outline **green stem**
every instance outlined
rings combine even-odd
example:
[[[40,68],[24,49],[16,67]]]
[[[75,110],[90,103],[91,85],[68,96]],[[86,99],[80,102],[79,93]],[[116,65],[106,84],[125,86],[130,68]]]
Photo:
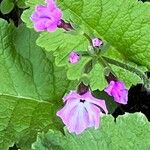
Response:
[[[146,75],[146,74],[141,71],[138,69],[134,67],[128,65],[120,62],[116,60],[103,56],[102,57],[103,59],[109,63],[122,68],[134,73],[135,73],[142,79],[143,79],[144,84],[147,90],[147,87],[149,90],[149,84],[150,86],[149,82],[149,80]]]
[[[109,69],[112,74],[117,78],[115,74],[111,68],[109,64],[103,57],[99,55],[98,58],[98,60],[99,64],[100,64],[105,68]]]
[[[90,36],[85,33],[82,35],[86,37],[84,38],[87,38],[91,45],[92,43]]]

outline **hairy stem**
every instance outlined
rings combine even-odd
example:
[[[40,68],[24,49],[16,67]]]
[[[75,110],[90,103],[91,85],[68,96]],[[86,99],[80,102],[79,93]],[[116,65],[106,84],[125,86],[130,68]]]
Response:
[[[149,90],[150,90],[149,87],[150,89],[149,85],[150,87],[150,82],[148,78],[145,73],[144,73],[140,70],[136,68],[129,65],[125,64],[113,59],[103,56],[101,57],[110,64],[112,64],[121,68],[125,69],[129,71],[137,74],[143,81],[146,89]]]

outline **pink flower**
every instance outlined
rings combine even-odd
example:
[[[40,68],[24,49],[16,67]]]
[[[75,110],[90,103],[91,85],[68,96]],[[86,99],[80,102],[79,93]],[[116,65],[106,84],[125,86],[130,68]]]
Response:
[[[114,99],[117,103],[126,104],[127,104],[128,98],[128,90],[126,88],[124,83],[120,81],[111,81],[109,85],[108,86],[104,91],[108,93],[107,94],[114,97]]]
[[[103,44],[102,40],[101,40],[98,38],[94,38],[93,37],[92,42],[93,47],[98,48]]]
[[[31,19],[33,21],[35,30],[39,32],[40,31],[48,30],[46,31],[50,32],[54,32],[57,28],[58,24],[59,25],[62,15],[62,13],[60,9],[58,8],[57,7],[54,1],[52,0],[46,0],[46,4],[48,5],[44,6],[46,5],[37,5],[35,9],[35,12],[32,14]]]
[[[72,51],[69,55],[69,62],[73,64],[77,63],[78,62],[80,58],[79,54],[73,51],[73,53]]]
[[[75,91],[71,91],[68,95],[64,96],[63,100],[66,104],[65,105],[62,109],[57,112],[57,116],[59,116],[62,120],[64,124],[65,124],[69,131],[69,132],[79,134],[85,130],[86,128],[93,127],[96,129],[99,127],[100,115],[102,111],[102,110],[106,113],[108,113],[105,102],[106,101],[98,99],[92,96],[91,92],[89,91],[82,95],[80,95]]]

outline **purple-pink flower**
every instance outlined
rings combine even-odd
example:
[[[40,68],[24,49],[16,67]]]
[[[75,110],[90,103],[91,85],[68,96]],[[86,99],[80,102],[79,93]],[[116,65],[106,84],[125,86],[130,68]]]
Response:
[[[55,0],[46,0],[46,5],[37,5],[35,9],[35,12],[32,14],[31,19],[33,21],[35,30],[39,32],[40,31],[48,30],[46,31],[50,32],[54,32],[57,28],[57,27],[60,23],[61,17],[62,17],[62,13],[61,11],[56,5],[54,1]]]
[[[80,58],[79,54],[73,51],[69,54],[69,62],[73,64],[77,63],[78,62]]]
[[[125,86],[125,84],[121,81],[111,81],[109,85],[108,86],[104,91],[107,92],[108,95],[113,96],[115,101],[118,103],[123,104],[127,104],[128,100],[128,91]]]
[[[92,42],[93,47],[98,48],[103,44],[102,40],[101,40],[98,38],[94,38],[93,37]]]
[[[106,113],[108,113],[108,111],[106,107],[105,101],[103,100],[98,99],[92,96],[91,92],[89,91],[82,95],[80,95],[75,91],[71,91],[69,94],[63,97],[63,102],[64,100],[65,105],[62,109],[57,112],[57,116],[59,116],[62,120],[64,124],[65,124],[69,131],[69,132],[79,134],[83,132],[86,128],[93,127],[96,129],[99,127],[100,117],[102,110]]]

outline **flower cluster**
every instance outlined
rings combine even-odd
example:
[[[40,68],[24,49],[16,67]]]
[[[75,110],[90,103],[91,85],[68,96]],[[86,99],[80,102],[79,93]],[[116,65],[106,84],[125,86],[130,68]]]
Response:
[[[83,132],[86,128],[94,127],[96,129],[99,127],[100,117],[102,113],[106,113],[107,115],[108,111],[106,105],[105,100],[94,97],[88,87],[86,91],[84,92],[71,91],[71,92],[63,97],[63,100],[65,104],[63,108],[57,112],[57,116],[59,116],[70,132],[73,133],[79,134]],[[58,28],[62,28],[67,31],[72,30],[74,30],[70,23],[66,23],[65,21],[61,19],[62,17],[62,13],[55,3],[54,0],[45,0],[46,4],[44,5],[37,5],[34,12],[31,17],[32,22],[34,23],[34,27],[36,31],[44,31],[53,32]],[[108,95],[113,97],[115,102],[122,104],[127,104],[128,98],[128,91],[122,81],[114,81],[112,80],[108,86],[104,90]],[[76,64],[81,59],[79,54],[78,54],[75,50],[70,53],[68,57],[68,61],[72,64]],[[94,38],[90,41],[92,50],[99,50],[103,44],[102,40],[98,38]]]

